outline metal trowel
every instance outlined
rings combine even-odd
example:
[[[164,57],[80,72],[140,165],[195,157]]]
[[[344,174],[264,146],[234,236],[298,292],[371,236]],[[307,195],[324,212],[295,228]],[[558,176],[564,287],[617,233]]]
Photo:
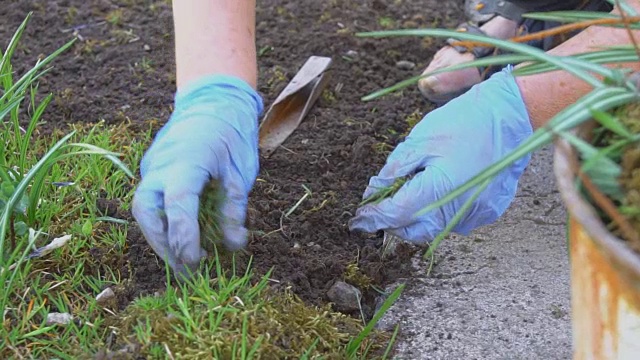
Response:
[[[292,134],[302,121],[318,98],[326,85],[329,77],[329,69],[333,59],[327,57],[311,56],[276,99],[265,114],[259,130],[259,146],[263,155],[268,157]]]

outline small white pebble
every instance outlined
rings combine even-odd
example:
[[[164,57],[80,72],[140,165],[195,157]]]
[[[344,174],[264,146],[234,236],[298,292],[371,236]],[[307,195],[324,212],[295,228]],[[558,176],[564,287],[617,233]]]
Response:
[[[143,49],[146,51],[150,51],[151,49],[151,48],[148,44],[144,44]]]
[[[49,325],[67,325],[73,320],[73,316],[71,314],[67,313],[50,313],[47,315],[46,324]]]
[[[415,68],[416,66],[416,64],[410,61],[403,60],[396,62],[396,67],[403,70],[411,70]]]
[[[101,293],[96,296],[96,302],[100,304],[103,304],[114,298],[115,298],[115,294],[113,290],[110,288],[105,288]]]

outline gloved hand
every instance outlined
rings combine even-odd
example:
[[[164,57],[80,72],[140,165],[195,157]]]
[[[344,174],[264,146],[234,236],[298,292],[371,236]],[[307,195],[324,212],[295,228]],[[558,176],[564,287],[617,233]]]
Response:
[[[415,216],[418,212],[449,193],[513,150],[533,133],[526,108],[510,68],[506,68],[450,102],[426,115],[412,130],[407,138],[394,149],[377,176],[372,177],[363,195],[365,199],[374,193],[393,184],[398,177],[413,176],[391,197],[376,203],[367,204],[358,209],[354,218],[350,220],[349,229],[370,232],[384,230],[405,240],[416,243],[429,242],[442,232],[463,204],[472,196],[474,188],[443,206],[420,216]],[[477,227],[491,223],[501,216],[514,197],[519,179],[531,157],[527,155],[499,174],[475,201],[470,209],[452,231],[465,235]]]
[[[158,255],[167,261],[176,273],[185,275],[188,268],[192,273],[207,252],[201,247],[198,219],[200,195],[205,185],[212,179],[220,181],[225,192],[225,200],[221,212],[224,218],[221,227],[224,237],[223,241],[227,248],[233,251],[244,247],[247,242],[247,230],[244,226],[249,194],[259,171],[258,150],[258,115],[263,111],[263,102],[258,93],[246,83],[238,78],[218,75],[204,78],[179,91],[175,97],[175,108],[169,120],[158,133],[142,160],[140,167],[142,179],[134,195],[132,213],[139,224],[147,241]]]

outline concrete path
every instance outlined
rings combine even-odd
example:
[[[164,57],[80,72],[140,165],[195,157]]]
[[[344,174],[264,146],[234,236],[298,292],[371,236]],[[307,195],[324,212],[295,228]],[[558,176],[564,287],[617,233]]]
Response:
[[[479,229],[468,237],[455,236],[444,241],[438,251],[438,263],[429,278],[425,276],[426,264],[416,264],[416,274],[410,279],[400,280],[407,284],[403,295],[380,323],[381,327],[391,327],[398,322],[401,326],[401,338],[398,344],[398,359],[548,359],[571,359],[571,338],[569,270],[565,233],[565,211],[555,185],[552,169],[552,150],[548,148],[535,154],[522,180],[517,197],[507,213],[495,224]]]

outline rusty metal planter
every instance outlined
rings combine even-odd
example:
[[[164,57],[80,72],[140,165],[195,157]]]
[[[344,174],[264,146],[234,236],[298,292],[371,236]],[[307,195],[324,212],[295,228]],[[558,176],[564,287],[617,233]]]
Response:
[[[613,359],[635,360],[640,359],[640,256],[629,248],[624,241],[610,233],[593,208],[581,195],[575,186],[575,176],[569,164],[577,160],[575,150],[565,141],[560,139],[556,143],[554,158],[554,171],[559,190],[569,214],[567,226],[571,267],[571,293],[574,360],[604,360]]]

